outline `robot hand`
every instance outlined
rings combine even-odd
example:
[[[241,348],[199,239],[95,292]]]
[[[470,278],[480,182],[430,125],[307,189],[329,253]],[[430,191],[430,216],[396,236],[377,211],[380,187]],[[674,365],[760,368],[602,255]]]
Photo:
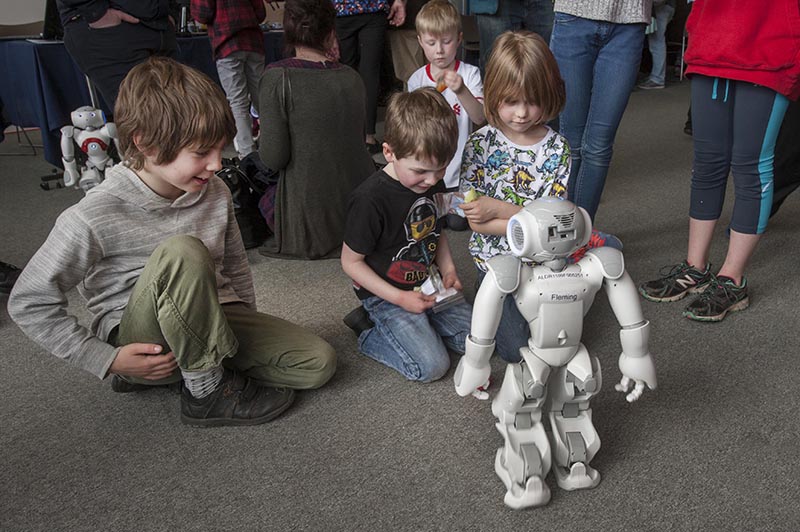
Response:
[[[454,378],[456,391],[460,396],[464,397],[468,395],[472,395],[479,399],[483,400],[488,399],[488,393],[479,388],[485,388],[489,380],[491,369],[488,363],[480,367],[471,366],[466,357],[462,357],[457,367]]]
[[[639,399],[643,395],[645,384],[652,390],[656,389],[657,383],[655,372],[655,367],[652,357],[648,353],[641,357],[629,357],[624,352],[620,355],[619,362],[619,367],[623,376],[619,383],[615,385],[615,389],[620,392],[627,393],[626,400],[631,403]],[[630,389],[633,383],[633,390]]]

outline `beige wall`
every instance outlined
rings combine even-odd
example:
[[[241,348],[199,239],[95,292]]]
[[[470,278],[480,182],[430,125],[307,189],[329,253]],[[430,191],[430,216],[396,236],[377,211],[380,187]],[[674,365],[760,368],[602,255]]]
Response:
[[[0,0],[2,7],[0,14],[0,25],[13,25],[26,24],[44,20],[45,0]]]

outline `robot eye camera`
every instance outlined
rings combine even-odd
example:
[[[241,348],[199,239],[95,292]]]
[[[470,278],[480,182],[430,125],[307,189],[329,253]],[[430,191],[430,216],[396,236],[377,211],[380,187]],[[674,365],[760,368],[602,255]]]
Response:
[[[540,262],[566,257],[587,243],[591,235],[591,219],[585,210],[568,201],[557,198],[548,197],[537,199],[527,205],[516,215],[509,220],[507,231],[507,239],[514,255]]]

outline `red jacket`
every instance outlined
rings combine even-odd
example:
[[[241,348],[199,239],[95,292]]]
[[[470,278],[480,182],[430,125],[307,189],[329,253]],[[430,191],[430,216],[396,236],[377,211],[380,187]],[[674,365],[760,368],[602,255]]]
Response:
[[[750,82],[770,88],[792,100],[797,100],[800,95],[800,0],[695,0],[686,27],[689,37],[685,60],[688,65],[687,74],[697,74]]]
[[[265,54],[264,37],[259,25],[266,18],[266,12],[263,0],[191,0],[190,11],[192,18],[196,21],[207,25],[213,53],[215,59],[221,59],[237,51],[247,51]]]

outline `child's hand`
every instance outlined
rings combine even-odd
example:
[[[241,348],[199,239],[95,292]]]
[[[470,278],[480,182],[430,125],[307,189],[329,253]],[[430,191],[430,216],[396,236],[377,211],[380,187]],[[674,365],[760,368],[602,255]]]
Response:
[[[498,207],[505,203],[500,200],[486,196],[480,196],[472,201],[463,203],[461,206],[467,220],[473,223],[485,223],[499,217],[499,212]]]
[[[463,289],[462,284],[455,270],[445,272],[441,272],[442,279],[443,285],[445,289],[453,288],[459,291]]]
[[[462,76],[456,72],[452,70],[445,70],[441,79],[445,84],[448,88],[458,95],[465,87]]]
[[[170,376],[177,367],[177,362],[172,352],[160,355],[162,348],[159,344],[139,343],[132,343],[124,346],[120,349],[108,372],[126,376],[138,377],[153,380],[161,379]]]
[[[435,296],[426,296],[420,292],[408,290],[403,292],[395,303],[406,311],[418,314],[423,312],[433,307],[435,303]]]

